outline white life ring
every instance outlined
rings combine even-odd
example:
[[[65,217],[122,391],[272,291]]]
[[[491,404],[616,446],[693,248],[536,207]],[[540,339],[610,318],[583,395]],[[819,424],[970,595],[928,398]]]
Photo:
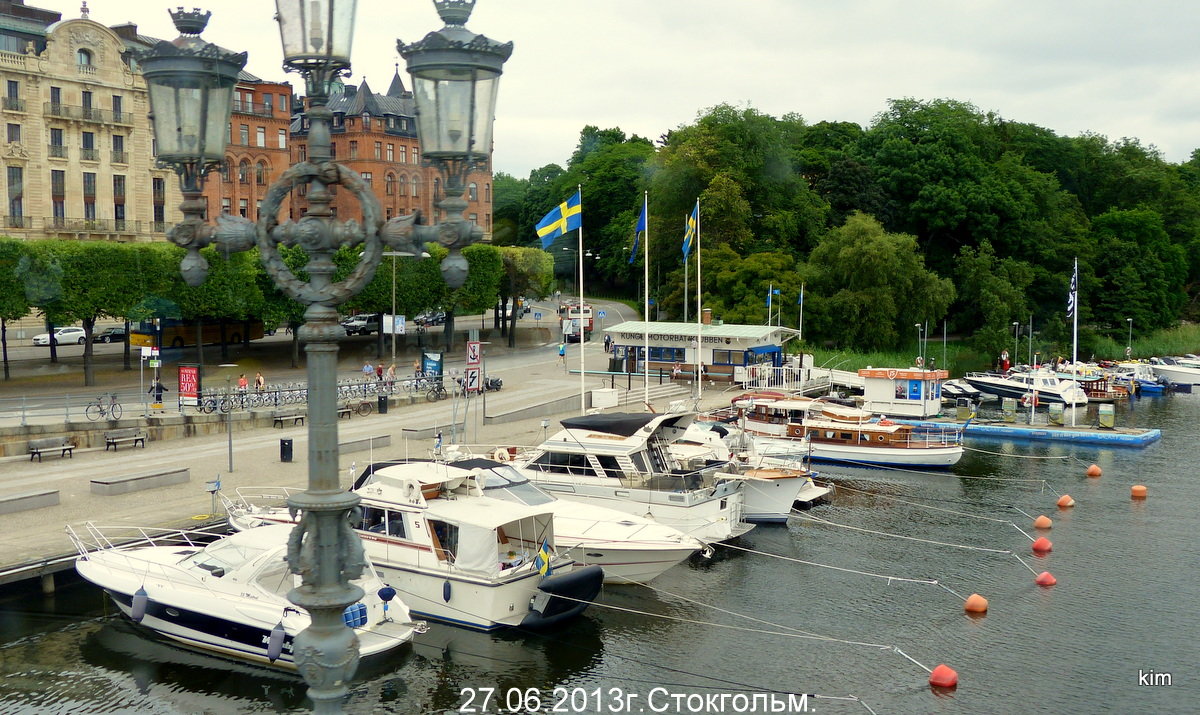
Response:
[[[1035,395],[1025,394],[1021,399],[1021,405],[1025,407],[1039,407],[1039,398]]]
[[[923,357],[919,356],[915,358],[915,365],[920,368],[924,366],[924,361]]]
[[[494,450],[493,457],[495,461],[504,462],[512,461],[512,456],[506,448],[501,447]]]

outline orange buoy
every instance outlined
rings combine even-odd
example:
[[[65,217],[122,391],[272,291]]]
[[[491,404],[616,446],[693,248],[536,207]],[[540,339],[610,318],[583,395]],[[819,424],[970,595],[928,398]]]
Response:
[[[988,600],[977,593],[972,593],[966,600],[964,604],[964,610],[969,613],[985,613],[988,609]]]
[[[1044,515],[1040,515],[1034,520],[1033,524],[1034,528],[1041,529],[1050,529],[1052,526],[1052,520],[1048,517]]]
[[[1100,467],[1095,464],[1091,464],[1086,471],[1086,475],[1089,477],[1099,477],[1102,475],[1102,471]]]
[[[1138,499],[1142,499],[1146,498],[1148,491],[1145,485],[1138,484],[1131,487],[1131,498]]]
[[[1060,509],[1064,509],[1072,507],[1075,505],[1075,500],[1068,495],[1064,494],[1057,501],[1057,505]]]
[[[1037,585],[1046,587],[1055,585],[1057,582],[1056,578],[1048,572],[1044,571],[1035,577],[1035,582]]]
[[[1036,553],[1047,553],[1052,551],[1052,542],[1045,537],[1040,537],[1032,543],[1032,550]]]
[[[931,671],[929,679],[930,685],[937,687],[948,688],[952,688],[956,687],[958,680],[958,676],[955,670],[944,664],[940,664]]]

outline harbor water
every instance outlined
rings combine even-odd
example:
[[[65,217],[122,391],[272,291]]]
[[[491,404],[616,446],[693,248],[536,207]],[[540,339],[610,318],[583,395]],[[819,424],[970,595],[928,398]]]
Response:
[[[687,699],[688,694],[735,696],[807,694],[807,711],[827,713],[1196,712],[1200,658],[1200,565],[1199,394],[1142,399],[1117,408],[1118,424],[1162,428],[1163,440],[1142,449],[1036,442],[967,440],[968,452],[953,472],[935,473],[826,467],[821,472],[838,486],[831,500],[779,526],[761,526],[730,546],[673,568],[649,586],[608,586],[581,619],[547,633],[479,634],[436,624],[410,648],[363,668],[356,679],[346,711],[360,713],[511,712],[714,712],[705,703],[755,702]],[[95,587],[64,577],[56,594],[44,596],[34,583],[7,588],[0,596],[0,713],[204,713],[301,711],[311,706],[299,677],[182,649],[121,618]],[[932,690],[927,670],[944,662],[959,673],[956,690]],[[962,599],[973,592],[988,598],[991,608],[983,617],[964,614]],[[1054,551],[1039,557],[1030,551],[1031,538],[1045,535]],[[1053,529],[1039,533],[1031,523],[1041,513],[1053,518]],[[1033,577],[1044,570],[1058,578],[1053,587],[1037,586]],[[1060,511],[1054,504],[1062,493],[1076,498],[1076,507]],[[1129,498],[1133,483],[1149,487],[1145,501]],[[1092,462],[1104,469],[1099,479],[1084,474]]]

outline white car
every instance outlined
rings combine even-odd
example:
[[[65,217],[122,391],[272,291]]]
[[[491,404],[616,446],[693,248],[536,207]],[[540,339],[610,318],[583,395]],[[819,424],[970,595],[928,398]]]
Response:
[[[83,345],[86,341],[86,336],[85,332],[82,328],[74,327],[63,327],[55,330],[54,335],[54,343],[58,345],[75,343]],[[34,346],[50,346],[50,338],[49,334],[42,333],[35,336],[32,340]]]

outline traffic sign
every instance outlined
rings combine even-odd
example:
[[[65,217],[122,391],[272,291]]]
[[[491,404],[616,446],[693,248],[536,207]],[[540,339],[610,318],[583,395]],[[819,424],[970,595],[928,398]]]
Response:
[[[480,367],[475,366],[465,368],[465,381],[464,385],[467,392],[474,393],[480,391]]]
[[[597,312],[597,316],[601,319],[607,318],[606,317],[606,312],[605,310],[601,310]]]
[[[535,321],[540,321],[542,317],[542,313],[540,312],[534,312],[534,317]]]
[[[161,367],[161,360],[153,359],[147,361],[148,367],[152,368],[156,368]]]
[[[466,364],[469,366],[480,365],[480,341],[467,341],[467,349]]]

